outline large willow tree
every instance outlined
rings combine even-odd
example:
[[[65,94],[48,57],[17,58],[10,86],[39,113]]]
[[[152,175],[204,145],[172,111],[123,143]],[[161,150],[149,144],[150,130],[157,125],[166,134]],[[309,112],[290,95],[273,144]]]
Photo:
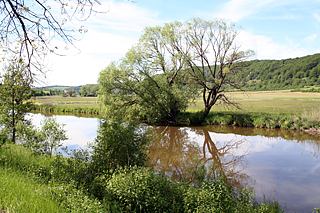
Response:
[[[153,27],[147,28],[136,46],[131,49],[120,63],[111,65],[100,73],[100,94],[110,117],[120,113],[120,117],[133,117],[148,121],[160,123],[176,123],[180,112],[186,110],[189,101],[201,92],[204,106],[202,120],[208,115],[212,107],[219,101],[229,104],[233,104],[225,94],[226,89],[238,88],[238,80],[235,76],[240,69],[241,62],[251,55],[252,51],[241,51],[236,43],[237,31],[234,25],[230,25],[220,20],[212,21],[206,21],[199,19],[194,19],[185,23],[175,22],[167,24],[161,27]]]
[[[192,89],[186,83],[186,77],[183,73],[185,66],[183,56],[168,43],[173,39],[177,41],[182,40],[181,34],[174,31],[179,28],[179,23],[174,23],[159,27],[155,27],[147,28],[136,46],[129,50],[126,55],[119,64],[113,63],[101,72],[99,80],[100,86],[100,96],[106,107],[107,116],[134,120],[138,119],[152,123],[176,123],[178,114],[186,108],[189,100],[193,95]]]

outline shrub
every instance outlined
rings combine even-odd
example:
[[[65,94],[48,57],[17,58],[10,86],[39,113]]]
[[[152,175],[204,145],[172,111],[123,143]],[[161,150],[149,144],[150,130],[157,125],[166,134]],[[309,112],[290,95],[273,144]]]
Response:
[[[101,124],[96,141],[96,142],[93,146],[92,162],[92,166],[94,170],[97,174],[101,174],[107,172],[111,172],[119,167],[132,166],[136,165],[141,166],[145,164],[146,156],[145,151],[148,140],[146,133],[140,129],[136,126],[131,124],[126,124],[113,122],[112,123],[105,122]]]
[[[79,213],[86,212],[90,213],[93,212],[105,212],[101,203],[97,199],[93,198],[91,198],[84,193],[80,190],[76,189],[72,184],[67,184],[61,185],[53,185],[51,188],[51,192],[54,200],[56,200],[60,205],[61,206],[69,212]]]
[[[233,197],[231,187],[228,186],[222,181],[219,180],[214,182],[204,182],[200,188],[189,187],[184,194],[184,203],[186,212],[231,212],[235,204],[235,201]]]
[[[123,211],[130,212],[181,212],[183,207],[183,200],[182,193],[177,184],[170,181],[165,177],[155,174],[152,170],[145,168],[135,168],[131,169],[123,169],[113,174],[111,178],[106,185],[106,189],[111,196],[119,205]]]

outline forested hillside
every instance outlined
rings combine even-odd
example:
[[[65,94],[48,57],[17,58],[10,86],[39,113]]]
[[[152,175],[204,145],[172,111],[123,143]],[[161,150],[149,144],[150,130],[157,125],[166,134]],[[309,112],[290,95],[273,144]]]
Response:
[[[254,90],[265,90],[288,89],[292,89],[301,88],[305,86],[320,86],[320,54],[315,54],[313,55],[305,56],[305,57],[289,59],[279,60],[256,60],[245,62],[243,63],[244,67],[240,73],[239,73],[242,84],[245,89]]]

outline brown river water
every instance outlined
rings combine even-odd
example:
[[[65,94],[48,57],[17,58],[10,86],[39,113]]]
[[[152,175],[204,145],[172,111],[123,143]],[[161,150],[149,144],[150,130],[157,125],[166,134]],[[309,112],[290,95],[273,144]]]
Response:
[[[229,183],[236,187],[241,187],[245,186],[253,189],[257,200],[275,200],[279,202],[286,212],[312,212],[314,208],[320,208],[320,138],[298,131],[272,130],[248,128],[235,128],[214,126],[196,127],[164,127],[153,127],[155,133],[154,140],[151,144],[148,153],[149,159],[148,164],[156,170],[165,174],[173,179],[194,182],[214,178],[218,175],[226,178]],[[81,118],[73,116],[55,116],[58,122],[64,124],[70,138],[63,144],[71,148],[86,148],[89,142],[94,141],[99,124],[99,120],[95,118]],[[32,121],[35,125],[39,125],[44,116],[39,114],[32,114]]]

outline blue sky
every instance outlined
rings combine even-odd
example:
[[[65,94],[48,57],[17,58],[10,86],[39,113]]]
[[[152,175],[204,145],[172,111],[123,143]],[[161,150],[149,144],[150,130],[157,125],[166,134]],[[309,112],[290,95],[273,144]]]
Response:
[[[84,24],[88,30],[81,40],[74,44],[82,51],[74,51],[64,57],[50,56],[48,60],[50,71],[47,75],[46,84],[56,84],[77,85],[96,82],[100,71],[114,60],[119,60],[132,45],[136,42],[146,26],[160,25],[167,22],[176,21],[184,21],[196,17],[211,20],[218,18],[235,23],[239,30],[238,42],[243,49],[251,49],[255,51],[255,56],[251,59],[278,59],[296,57],[320,52],[320,0],[203,0],[194,1],[154,0],[136,0],[132,1],[118,0],[100,0],[101,4],[100,9],[106,13],[94,15]]]

